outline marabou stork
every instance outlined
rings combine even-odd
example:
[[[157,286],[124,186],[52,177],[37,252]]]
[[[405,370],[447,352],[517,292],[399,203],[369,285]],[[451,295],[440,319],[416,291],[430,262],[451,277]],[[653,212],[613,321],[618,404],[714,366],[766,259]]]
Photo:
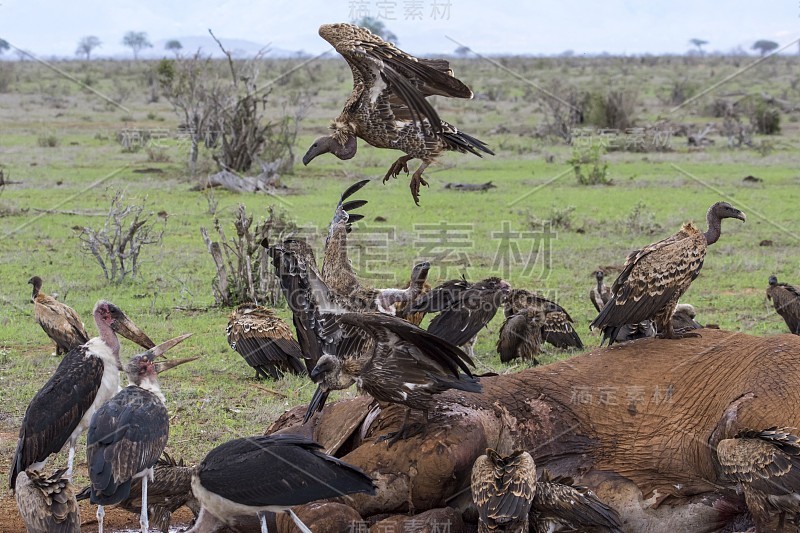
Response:
[[[129,496],[133,479],[141,478],[142,488],[140,524],[142,533],[146,533],[149,528],[147,497],[147,481],[153,479],[153,470],[167,443],[169,430],[169,417],[165,404],[165,398],[159,387],[157,374],[183,363],[197,359],[197,357],[154,363],[154,359],[191,335],[185,334],[164,342],[131,359],[126,368],[130,384],[98,409],[90,421],[87,437],[87,460],[91,484],[90,501],[98,506],[97,515],[100,533],[103,529],[104,505],[120,503]]]
[[[224,525],[233,526],[241,517],[258,515],[262,533],[268,533],[264,511],[289,513],[299,529],[305,533],[312,533],[290,508],[318,500],[360,493],[374,495],[376,488],[371,478],[361,470],[321,451],[322,446],[301,436],[284,434],[234,439],[211,450],[192,475],[192,491],[201,505],[200,513],[194,526],[188,533],[215,531]]]
[[[72,349],[86,343],[89,339],[82,321],[74,309],[58,301],[53,297],[41,292],[42,280],[39,276],[34,276],[29,279],[28,283],[32,285],[32,299],[34,306],[34,313],[35,319],[56,346],[56,355],[66,354]]]
[[[10,488],[14,488],[17,475],[24,470],[42,470],[49,455],[59,452],[69,441],[69,453],[67,477],[71,478],[75,446],[80,435],[88,426],[92,416],[100,406],[118,392],[120,361],[119,357],[120,343],[116,333],[146,348],[151,348],[155,344],[119,308],[110,302],[101,299],[95,306],[93,314],[99,331],[99,336],[72,350],[65,355],[55,372],[30,402],[23,420],[15,453],[10,470]]]

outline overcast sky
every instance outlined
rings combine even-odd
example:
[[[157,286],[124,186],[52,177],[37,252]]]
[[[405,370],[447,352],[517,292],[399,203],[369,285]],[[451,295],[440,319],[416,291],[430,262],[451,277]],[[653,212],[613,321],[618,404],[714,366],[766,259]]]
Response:
[[[784,44],[800,37],[800,5],[797,0],[781,0],[769,3],[752,0],[731,0],[708,2],[697,0],[565,0],[534,1],[424,0],[135,0],[0,0],[0,36],[16,46],[43,55],[73,56],[79,39],[90,34],[99,37],[103,44],[94,54],[104,56],[128,53],[119,41],[128,30],[145,31],[154,43],[167,39],[206,35],[210,27],[217,36],[241,39],[289,50],[300,50],[314,54],[328,49],[316,32],[321,23],[347,21],[364,14],[383,17],[388,28],[398,35],[400,48],[419,54],[451,53],[456,46],[446,35],[483,54],[556,54],[571,49],[577,54],[597,54],[686,53],[689,39],[700,38],[710,41],[706,49],[726,52],[738,46],[748,50],[756,39],[769,39]]]

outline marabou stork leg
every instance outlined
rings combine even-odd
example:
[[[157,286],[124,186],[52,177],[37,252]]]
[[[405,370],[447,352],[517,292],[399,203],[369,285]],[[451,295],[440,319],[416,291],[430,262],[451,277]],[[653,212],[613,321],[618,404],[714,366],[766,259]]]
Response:
[[[142,533],[147,533],[149,530],[148,509],[147,502],[147,494],[148,480],[149,474],[146,473],[142,478],[142,501],[140,517],[140,524]]]
[[[96,515],[98,522],[98,533],[103,533],[104,529],[104,516],[105,514],[103,505],[98,505]]]
[[[287,509],[286,511],[290,516],[295,523],[299,530],[303,533],[313,533],[301,520],[291,509]]]
[[[423,162],[420,167],[416,170],[412,176],[410,184],[411,193],[416,205],[419,205],[419,191],[421,185],[428,186],[427,182],[422,175],[423,171],[427,168],[428,164],[427,162]]]
[[[407,164],[409,160],[413,159],[413,157],[407,155],[399,158],[389,169],[384,177],[383,181],[384,183],[389,180],[390,177],[397,178],[401,171],[405,172],[407,175],[409,172],[408,166]]]
[[[264,512],[259,512],[258,515],[260,523],[261,529],[261,533],[268,533],[267,523],[266,518],[266,513]]]
[[[73,476],[73,465],[75,453],[75,443],[71,439],[69,443],[68,462],[68,468],[66,473],[66,477],[71,481]]]

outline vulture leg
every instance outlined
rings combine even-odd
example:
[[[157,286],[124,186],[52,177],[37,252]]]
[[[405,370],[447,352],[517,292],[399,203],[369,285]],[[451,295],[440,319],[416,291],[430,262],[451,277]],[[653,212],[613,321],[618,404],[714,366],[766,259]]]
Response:
[[[145,474],[142,478],[142,482],[141,489],[142,493],[141,497],[142,501],[141,508],[140,519],[141,533],[147,533],[149,530],[149,526],[147,500],[147,492],[148,480],[149,474]]]
[[[407,155],[399,158],[389,169],[384,177],[383,182],[385,183],[391,177],[397,178],[401,171],[407,174],[409,173],[408,165],[407,164],[409,160],[413,159],[413,157]]]
[[[303,533],[313,533],[291,509],[287,509],[286,513],[287,512],[295,523],[299,530]]]
[[[412,196],[416,204],[419,205],[419,191],[421,185],[429,186],[427,182],[422,175],[423,171],[428,167],[428,163],[423,161],[419,168],[414,173],[411,180],[410,185]]]
[[[389,433],[379,438],[377,442],[388,440],[388,448],[400,440],[403,440],[422,434],[423,438],[427,432],[428,412],[424,410],[425,422],[421,424],[413,424],[409,425],[409,418],[411,409],[407,407],[405,413],[403,423],[398,431]]]
[[[98,533],[103,533],[104,529],[104,516],[105,514],[103,505],[98,505],[96,515],[98,522]]]

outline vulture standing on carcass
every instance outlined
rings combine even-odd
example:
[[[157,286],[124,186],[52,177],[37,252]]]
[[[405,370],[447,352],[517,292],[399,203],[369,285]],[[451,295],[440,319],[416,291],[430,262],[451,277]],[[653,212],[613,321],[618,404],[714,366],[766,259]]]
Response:
[[[145,348],[152,348],[154,344],[117,306],[103,299],[95,305],[93,315],[100,335],[91,339],[85,344],[71,350],[66,354],[53,374],[28,405],[19,433],[19,438],[11,467],[9,487],[13,489],[17,475],[26,469],[40,470],[50,455],[59,452],[65,444],[69,442],[69,453],[67,475],[71,480],[75,446],[80,435],[89,425],[91,419],[99,407],[119,391],[120,345],[117,333]]]
[[[545,314],[542,310],[529,307],[521,310],[511,316],[507,317],[500,330],[496,348],[502,363],[508,363],[516,358],[533,361],[534,366],[539,363],[535,356],[541,352],[542,336],[542,330],[545,320]]]
[[[62,355],[77,347],[86,343],[89,339],[83,323],[75,310],[41,291],[42,279],[38,276],[34,276],[27,282],[33,286],[32,293],[32,299],[34,306],[34,315],[37,322],[56,345],[56,355]]]
[[[661,338],[681,338],[673,330],[671,319],[677,302],[700,272],[705,257],[707,246],[716,243],[721,234],[721,221],[726,218],[735,218],[745,222],[746,215],[726,202],[717,202],[710,207],[707,213],[708,230],[703,233],[691,223],[686,223],[675,235],[630,253],[621,273],[612,286],[612,298],[590,325],[603,330],[603,342],[613,343],[619,328],[647,320],[653,320]]]
[[[510,285],[500,278],[492,277],[473,283],[468,282],[462,275],[462,279],[447,281],[434,288],[422,298],[418,298],[410,308],[409,312],[439,313],[428,326],[427,331],[457,346],[466,346],[466,350],[472,357],[474,340],[480,330],[492,320],[510,289]]]
[[[300,346],[294,338],[288,325],[270,309],[253,303],[246,303],[238,306],[230,315],[226,330],[228,344],[256,371],[256,378],[273,379],[280,379],[285,371],[300,375],[307,374]]]
[[[583,349],[584,345],[574,328],[572,319],[565,309],[556,303],[535,293],[522,289],[513,289],[507,296],[504,309],[506,318],[528,308],[543,312],[545,316],[541,333],[543,341],[562,349]]]
[[[91,420],[87,435],[87,461],[91,483],[90,488],[90,502],[98,505],[97,515],[100,533],[103,529],[104,506],[120,503],[130,497],[132,481],[141,479],[141,495],[140,524],[142,533],[147,533],[149,529],[148,504],[148,481],[153,480],[154,468],[167,443],[169,431],[169,415],[165,404],[166,400],[159,386],[158,374],[186,362],[193,361],[197,357],[155,363],[154,359],[192,335],[186,334],[164,342],[131,359],[126,368],[130,383],[96,411]]]
[[[794,428],[781,428],[773,427],[762,431],[748,430],[741,431],[731,438],[721,440],[716,447],[717,457],[724,473],[727,477],[741,485],[747,506],[754,520],[757,533],[781,530],[787,514],[796,524],[800,511],[800,439],[793,432]],[[780,524],[775,527],[776,520]]]
[[[36,470],[32,470],[20,472],[16,479],[15,494],[17,504],[28,533],[80,533],[80,510],[74,492],[73,487],[68,478],[64,476],[65,469],[59,469],[48,477]]]
[[[478,510],[478,533],[513,532],[518,533],[560,531],[563,526],[570,531],[620,533],[621,522],[617,512],[599,500],[593,492],[584,487],[574,485],[571,478],[551,478],[545,469],[537,481],[535,461],[527,451],[518,450],[507,456],[502,456],[490,448],[474,462],[471,477],[472,496]]]
[[[412,409],[424,411],[425,423],[435,395],[449,389],[479,392],[481,387],[469,370],[472,360],[455,346],[398,317],[376,312],[350,312],[347,301],[329,289],[308,260],[278,246],[272,246],[268,250],[290,308],[305,320],[304,329],[316,337],[316,345],[302,346],[304,352],[316,349],[322,350],[310,377],[319,385],[308,408],[305,421],[315,412],[322,409],[330,391],[346,389],[354,383],[377,400],[406,406],[406,414],[400,430],[393,434],[390,444],[402,438],[407,438],[425,430],[426,424],[413,431],[407,422]],[[296,293],[289,298],[292,289]]]
[[[191,483],[194,495],[202,506],[196,524],[186,533],[203,533],[220,530],[226,526],[234,528],[243,517],[257,515],[261,523],[262,533],[267,533],[265,512],[288,512],[301,532],[311,532],[290,508],[318,500],[360,493],[375,495],[376,488],[371,478],[359,469],[321,451],[321,446],[301,436],[282,434],[241,438],[229,441],[213,449],[194,470]]]
[[[413,174],[410,184],[412,197],[418,206],[420,185],[427,185],[422,172],[444,151],[469,152],[482,158],[481,152],[495,155],[483,142],[460,131],[452,125],[442,120],[425,97],[435,95],[470,99],[473,95],[472,91],[454,76],[447,60],[415,58],[363,28],[350,24],[323,24],[318,31],[347,61],[353,74],[354,88],[341,113],[331,124],[331,133],[316,140],[302,158],[305,165],[321,154],[330,153],[343,160],[350,159],[356,154],[358,137],[375,147],[400,150],[406,153],[390,167],[384,178],[384,182],[403,171],[408,173],[408,161],[421,158],[422,164]]]
[[[594,274],[597,284],[590,290],[589,295],[590,299],[598,312],[600,312],[605,305],[610,301],[612,294],[610,288],[604,284],[604,272],[601,270],[596,270]]]
[[[680,334],[696,329],[700,329],[704,327],[695,320],[696,316],[696,311],[693,305],[680,303],[676,305],[671,320],[673,331]]]
[[[783,318],[791,333],[800,335],[800,289],[786,283],[779,283],[776,276],[769,276],[769,286],[766,291],[767,297],[773,304],[777,313]]]
[[[193,467],[183,465],[183,460],[176,461],[164,451],[162,458],[158,460],[154,468],[153,480],[147,483],[147,501],[149,520],[152,526],[163,533],[168,533],[172,514],[184,505],[190,508],[196,518],[199,512],[199,504],[192,494],[191,481]],[[129,497],[117,504],[122,508],[132,513],[140,515],[142,506],[142,478],[137,478],[132,481]],[[89,499],[91,491],[91,486],[87,486],[76,496],[78,501]]]
[[[423,290],[430,267],[428,262],[419,263],[413,267],[410,283],[403,289],[394,288],[378,289],[362,285],[353,268],[348,255],[347,235],[351,232],[352,223],[363,218],[360,214],[351,214],[352,210],[361,207],[367,203],[365,200],[346,200],[370,181],[362,180],[349,187],[341,196],[330,225],[324,252],[324,259],[321,277],[330,290],[349,301],[348,307],[350,310],[377,311],[387,314],[396,315],[399,307],[401,308],[418,297]]]

